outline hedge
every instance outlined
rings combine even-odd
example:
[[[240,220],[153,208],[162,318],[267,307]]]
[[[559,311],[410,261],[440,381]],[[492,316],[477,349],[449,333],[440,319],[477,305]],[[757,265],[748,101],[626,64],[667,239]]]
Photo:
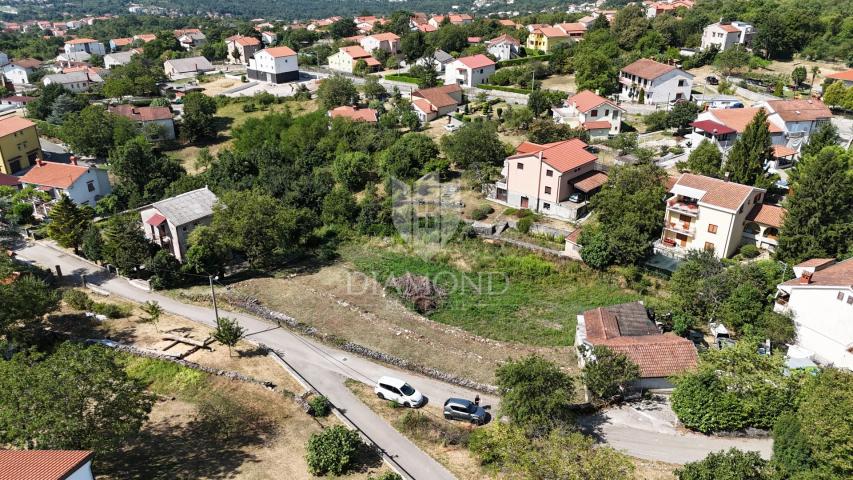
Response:
[[[499,68],[524,64],[530,62],[538,60],[541,61],[547,61],[551,59],[551,54],[545,54],[543,55],[537,55],[517,58],[508,60],[504,60],[496,62],[496,68]]]
[[[385,79],[391,81],[397,81],[407,83],[419,84],[419,80],[418,78],[405,75],[395,74],[390,74],[385,76]]]
[[[523,94],[531,94],[532,90],[523,88],[504,86],[495,85],[487,84],[481,84],[476,87],[479,88],[489,90],[497,90]]]

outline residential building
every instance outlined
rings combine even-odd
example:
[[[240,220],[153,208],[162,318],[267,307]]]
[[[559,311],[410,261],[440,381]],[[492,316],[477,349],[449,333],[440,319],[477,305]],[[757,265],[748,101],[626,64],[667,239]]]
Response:
[[[76,204],[94,206],[98,200],[111,193],[111,188],[106,171],[92,166],[78,165],[76,160],[73,156],[70,164],[43,161],[39,159],[33,167],[20,177],[20,183],[25,186],[32,186],[47,193],[54,199],[59,199],[62,195],[66,195]]]
[[[432,65],[438,73],[443,73],[446,71],[446,66],[454,62],[456,59],[449,54],[440,49],[434,51],[431,55],[420,58],[415,63],[422,66]]]
[[[1,450],[0,455],[0,470],[5,478],[27,480],[31,479],[46,480],[94,480],[94,475],[92,471],[92,462],[95,452],[89,451],[55,450]]]
[[[32,101],[37,99],[37,97],[28,96],[22,95],[14,95],[10,96],[4,97],[0,100],[0,105],[9,105],[18,108],[22,108]]]
[[[518,24],[512,20],[508,19],[498,19],[498,24],[504,27],[519,28]]]
[[[748,107],[750,108],[713,108],[700,113],[695,121],[690,124],[694,130],[686,136],[689,144],[689,150],[695,149],[703,140],[707,139],[716,145],[725,156],[748,125],[758,113],[760,108]],[[771,142],[775,145],[785,144],[784,131],[777,123],[768,121],[768,128],[771,135]]]
[[[295,81],[299,79],[298,57],[295,51],[285,46],[271,47],[261,50],[254,54],[253,58],[250,58],[247,73],[248,78],[253,80],[262,81],[269,83],[278,84]]]
[[[457,110],[462,101],[463,92],[461,87],[457,84],[450,84],[445,86],[415,90],[411,95],[413,108],[421,122],[424,123],[431,121],[439,117],[447,115]]]
[[[831,111],[821,100],[814,98],[806,99],[771,100],[760,103],[767,110],[769,122],[781,128],[784,133],[786,144],[798,151],[808,140],[809,136],[823,125],[829,123],[833,116]]]
[[[639,101],[642,93],[643,102],[649,104],[667,103],[677,100],[690,100],[694,76],[674,66],[665,64],[649,59],[640,59],[623,68],[620,72],[619,79],[621,86],[620,98],[625,101]]]
[[[558,28],[545,25],[535,29],[527,36],[525,47],[529,50],[538,50],[547,53],[556,45],[564,42],[570,39],[569,35],[564,31]]]
[[[126,65],[130,63],[133,56],[140,52],[136,49],[130,49],[132,50],[119,52],[108,54],[104,56],[104,68],[111,69],[120,66]]]
[[[709,25],[704,28],[701,40],[701,49],[706,50],[715,47],[718,51],[723,51],[737,45],[749,46],[756,31],[752,25],[744,22],[733,21],[731,22],[720,22]]]
[[[65,43],[64,48],[64,53],[69,54],[76,52],[84,52],[93,55],[98,55],[102,56],[106,54],[104,45],[96,40],[89,38],[76,38]]]
[[[136,123],[144,133],[148,134],[150,140],[173,140],[176,138],[172,111],[167,107],[139,107],[128,104],[114,105],[109,107],[109,112],[126,118]]]
[[[424,33],[429,33],[434,32],[438,30],[438,28],[428,23],[424,23],[426,24],[421,24],[417,25],[416,29]]]
[[[188,29],[183,29],[175,30],[174,34],[182,48],[187,50],[204,45],[207,41],[206,36],[197,28],[192,28]]]
[[[180,79],[193,77],[203,73],[211,72],[215,70],[214,66],[204,57],[200,56],[168,60],[164,62],[164,72],[169,79]]]
[[[269,31],[261,32],[261,39],[264,44],[268,46],[274,45],[277,41],[277,36],[275,32]]]
[[[572,23],[562,23],[554,25],[557,28],[561,30],[567,34],[571,40],[578,41],[582,39],[586,32],[587,28],[583,23],[577,22]]]
[[[29,76],[42,66],[42,62],[40,60],[29,58],[23,58],[11,62],[3,67],[3,75],[11,82],[15,85],[26,85],[30,83]]]
[[[620,133],[622,116],[624,110],[613,102],[590,91],[585,90],[567,99],[564,107],[552,109],[555,122],[568,125],[574,128],[582,128],[589,132],[591,138],[606,138]]]
[[[340,106],[326,112],[331,119],[340,118],[346,118],[353,121],[362,121],[370,123],[376,123],[378,119],[377,111],[370,108],[362,108],[350,106]]]
[[[47,75],[41,80],[45,86],[53,84],[58,84],[67,90],[74,93],[80,93],[89,91],[93,85],[104,83],[100,75],[89,70],[84,71],[76,71],[69,73],[63,73]]]
[[[396,54],[400,52],[400,37],[394,33],[386,32],[363,37],[359,42],[362,48],[368,52],[372,52],[375,50],[382,50],[391,54]]]
[[[793,267],[795,278],[779,285],[774,310],[780,313],[792,314],[796,330],[796,345],[818,363],[853,370],[853,307],[853,258],[838,262],[834,259],[821,259],[817,258],[808,260]]]
[[[853,86],[853,69],[844,71],[826,75],[826,79],[837,81],[841,81],[845,87],[849,87]]]
[[[133,43],[134,39],[131,37],[127,37],[123,38],[117,38],[109,40],[110,51],[114,52],[123,48],[129,46]]]
[[[518,146],[515,154],[506,158],[501,173],[501,178],[488,193],[487,197],[491,200],[514,208],[527,209],[563,220],[575,220],[582,217],[587,211],[589,197],[596,193],[607,180],[606,173],[596,170],[597,157],[587,150],[587,144],[577,138],[541,145],[530,142],[525,142]]]
[[[231,64],[242,64],[248,66],[253,55],[263,47],[260,40],[254,37],[235,35],[226,39],[225,41],[227,52],[227,62]]]
[[[486,42],[487,52],[497,59],[498,61],[514,59],[519,55],[520,47],[520,42],[513,37],[506,34],[503,34]]]
[[[171,253],[177,260],[183,262],[188,248],[187,241],[190,234],[197,226],[210,224],[213,213],[213,208],[218,199],[208,188],[206,187],[153,203],[140,211],[142,226],[145,236],[152,242]]]
[[[778,231],[784,211],[771,205],[763,206],[766,191],[759,188],[705,176],[684,173],[680,175],[669,191],[670,197],[666,203],[663,232],[660,241],[655,244],[655,252],[674,257],[684,257],[689,250],[711,250],[719,258],[731,257],[743,244],[752,244],[768,250],[774,250],[778,243]]]
[[[481,54],[471,56],[463,57],[457,59],[453,62],[446,66],[444,81],[445,85],[455,83],[465,87],[471,88],[486,82],[491,75],[495,72],[496,66],[495,62],[486,56]]]
[[[673,376],[694,369],[698,364],[698,355],[696,349],[690,340],[671,333],[663,334],[649,317],[646,307],[640,302],[632,302],[587,310],[577,317],[575,340],[579,363],[582,368],[588,361],[594,361],[591,351],[592,347],[601,346],[623,354],[639,367],[639,379],[633,383],[634,388],[647,389],[671,389],[672,385],[668,379]]]
[[[156,35],[154,34],[141,34],[137,35],[134,35],[133,38],[134,42],[138,42],[147,43],[152,41],[156,39]]]
[[[0,173],[9,174],[14,174],[35,164],[38,158],[42,158],[42,154],[37,127],[35,123],[27,119],[13,115],[0,119]]]
[[[695,3],[693,0],[663,0],[655,2],[653,1],[646,2],[646,16],[649,18],[653,18],[659,15],[667,13],[674,14],[678,8],[692,9]],[[612,23],[612,19],[607,19]]]
[[[66,53],[64,52],[59,54],[55,59],[56,64],[61,67],[67,67],[84,65],[88,65],[92,57],[91,53],[80,51],[76,51],[74,52]]]
[[[378,71],[381,67],[381,63],[373,57],[361,46],[351,46],[347,47],[340,47],[338,52],[328,57],[328,67],[333,70],[350,74],[353,73],[355,67],[359,60],[363,60],[367,65],[368,71]]]

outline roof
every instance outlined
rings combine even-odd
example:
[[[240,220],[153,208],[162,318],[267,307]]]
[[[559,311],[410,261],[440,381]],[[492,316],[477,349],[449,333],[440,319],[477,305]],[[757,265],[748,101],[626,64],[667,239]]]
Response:
[[[496,45],[504,43],[507,43],[515,45],[520,45],[519,41],[513,37],[507,34],[503,34],[499,36],[485,42],[490,45]]]
[[[736,130],[732,128],[717,122],[710,120],[703,120],[699,121],[695,121],[689,124],[700,130],[717,135],[724,135],[732,133],[736,133]]]
[[[364,48],[358,45],[353,45],[355,46],[341,47],[339,50],[354,59],[366,58],[371,56]]]
[[[496,63],[486,56],[482,54],[478,54],[476,55],[458,58],[457,61],[463,63],[466,67],[471,68],[480,68],[488,66],[494,66]]]
[[[213,212],[213,207],[218,198],[206,187],[199,189],[184,193],[152,204],[153,207],[168,219],[171,224],[179,226],[211,216]]]
[[[577,138],[564,141],[541,145],[530,142],[523,142],[516,150],[517,153],[509,158],[519,158],[533,154],[541,154],[543,161],[557,170],[562,173],[597,160],[596,156],[586,150],[587,144]]]
[[[293,56],[297,53],[290,48],[286,46],[280,46],[276,47],[267,48],[263,50],[269,54],[274,58],[278,58],[282,57]]]
[[[638,77],[650,80],[653,80],[665,74],[676,70],[676,67],[668,65],[649,59],[640,59],[621,69],[623,72],[634,75]]]
[[[545,27],[540,27],[536,29],[533,33],[540,33],[546,37],[553,38],[565,37],[569,34],[559,28],[548,26],[543,26]]]
[[[796,155],[797,151],[794,149],[785,145],[772,145],[773,156],[777,158],[781,158]]]
[[[448,85],[425,89],[420,89],[413,92],[411,97],[418,97],[424,99],[437,108],[441,108],[453,105],[457,105],[459,102],[448,94],[462,91],[461,87],[456,83]]]
[[[456,59],[443,50],[438,49],[432,54],[432,58],[439,63],[444,64],[451,62]]]
[[[849,70],[826,75],[826,78],[829,78],[837,80],[848,81],[853,81],[853,69]]]
[[[743,133],[747,125],[754,119],[755,115],[759,112],[760,108],[750,107],[746,108],[724,109],[710,109],[709,112],[721,123],[739,133]],[[768,122],[769,131],[772,133],[782,133],[782,128],[772,122]]]
[[[193,57],[178,59],[165,60],[164,65],[170,65],[176,73],[186,73],[200,71],[209,71],[214,70],[213,66],[204,56],[196,56],[198,57]]]
[[[574,230],[567,236],[565,238],[566,241],[575,244],[577,244],[578,241],[582,232],[582,228],[578,228]]]
[[[697,199],[702,203],[730,210],[737,210],[749,197],[755,191],[754,187],[705,176],[687,173],[683,173],[678,179],[672,190],[676,190],[679,186],[691,188],[703,192],[702,197]]]
[[[776,113],[786,122],[811,121],[831,118],[832,114],[828,107],[821,101],[817,99],[807,99],[799,100],[794,99],[790,100],[771,100],[766,102],[770,110]]]
[[[556,26],[567,33],[581,33],[586,32],[587,28],[583,23],[561,23]]]
[[[435,106],[428,101],[422,98],[414,98],[412,102],[413,107],[417,108],[417,109],[426,114],[437,110]]]
[[[48,80],[52,83],[66,84],[67,83],[94,82],[99,83],[103,81],[100,76],[87,70],[88,71],[75,71],[67,73],[54,74],[45,76],[43,80]]]
[[[69,44],[80,44],[97,43],[97,40],[89,38],[75,38],[64,43]]]
[[[166,217],[158,213],[157,213],[148,218],[145,222],[147,224],[154,226],[158,226],[164,222],[165,220],[166,222]]]
[[[9,116],[0,120],[0,138],[4,137],[8,135],[30,127],[34,127],[35,123],[27,119],[16,116]]]
[[[602,120],[598,121],[594,121],[584,122],[582,125],[583,128],[588,131],[590,130],[607,129],[609,130],[611,128],[611,124],[608,121]]]
[[[716,26],[722,30],[728,33],[740,33],[740,29],[733,25],[729,24],[718,23]]]
[[[19,178],[15,176],[6,174],[0,173],[0,186],[15,186],[19,185]]]
[[[24,175],[20,179],[21,183],[55,188],[66,189],[72,186],[81,176],[89,171],[89,167],[80,165],[58,163],[42,161],[37,163]]]
[[[820,269],[816,269],[812,275],[808,284],[803,284],[799,278],[794,278],[783,283],[783,285],[808,286],[812,285],[823,286],[836,286],[853,288],[853,258],[845,260]],[[825,259],[814,259],[823,263],[813,266],[819,266],[825,263]],[[805,266],[805,264],[801,264],[797,267]]]
[[[587,112],[602,104],[606,103],[611,107],[615,109],[624,110],[617,106],[611,101],[596,94],[588,90],[584,90],[567,99],[566,104],[569,105],[574,104],[576,109],[582,112]]]
[[[124,38],[119,38],[111,39],[110,42],[111,43],[116,46],[125,46],[130,44],[134,41],[132,37],[128,37]]]
[[[608,174],[598,171],[591,171],[573,180],[574,187],[583,192],[587,193],[601,187],[608,179]]]
[[[109,106],[109,112],[131,119],[131,120],[144,122],[149,121],[164,120],[173,119],[172,111],[167,107],[136,107],[132,105],[124,104],[124,105]]]
[[[254,37],[244,36],[236,36],[228,38],[228,40],[242,46],[253,46],[260,45],[261,41]]]
[[[800,268],[811,268],[822,267],[835,262],[835,258],[813,258],[800,263],[793,266]]]
[[[433,32],[438,30],[438,28],[430,24],[419,24],[420,25],[417,25],[418,30],[419,30],[425,33]]]
[[[339,106],[329,111],[330,118],[347,118],[354,121],[360,121],[375,122],[378,120],[376,110],[369,108],[365,108],[361,109],[356,107],[348,106]]]
[[[133,55],[138,53],[134,50],[130,50],[128,51],[118,52],[105,55],[103,59],[109,59],[112,61],[119,63],[129,63]]]
[[[604,307],[600,307],[583,313],[587,341],[594,346],[606,346],[627,356],[640,367],[640,378],[666,377],[697,366],[698,356],[692,342],[682,337],[660,334],[656,326],[649,318],[645,308],[640,302],[633,302]]]
[[[21,59],[15,60],[11,62],[14,65],[21,66],[19,67],[32,69],[33,68],[37,68],[41,66],[43,62],[39,60],[32,58],[23,58]]]
[[[2,450],[0,454],[0,477],[5,479],[26,480],[65,480],[92,458],[94,452],[88,451],[56,450]]]
[[[396,41],[401,40],[399,36],[391,32],[386,32],[384,33],[374,34],[365,38],[372,38],[378,41]]]
[[[778,206],[766,204],[756,204],[747,216],[747,220],[777,228],[781,227],[783,218],[786,210],[783,208]]]

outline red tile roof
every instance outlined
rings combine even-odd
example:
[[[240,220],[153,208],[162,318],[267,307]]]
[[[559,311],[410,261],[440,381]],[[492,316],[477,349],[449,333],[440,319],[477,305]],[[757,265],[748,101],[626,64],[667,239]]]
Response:
[[[129,37],[125,38],[120,38],[112,39],[111,42],[114,46],[125,46],[130,44],[133,42],[133,38]]]
[[[724,31],[728,33],[739,33],[740,29],[730,24],[718,24],[718,27]]]
[[[354,59],[359,59],[364,58],[372,56],[365,50],[361,46],[355,45],[356,46],[341,47],[340,51],[345,53],[349,56]]]
[[[836,286],[853,288],[853,258],[848,259],[820,269],[816,269],[812,275],[809,284],[802,284],[800,279],[796,278],[786,281],[783,285],[791,285],[806,286],[810,285],[827,286]],[[799,264],[798,266],[804,266],[804,264]]]
[[[471,56],[463,57],[456,59],[469,68],[481,68],[489,66],[494,66],[496,63],[486,56],[482,54],[479,54]]]
[[[95,43],[98,41],[97,40],[89,38],[75,38],[64,43],[69,44],[80,44]]]
[[[276,58],[296,55],[296,52],[290,48],[286,46],[281,46],[277,47],[274,47],[263,49],[273,57]]]
[[[574,187],[583,192],[587,193],[601,187],[608,179],[608,175],[605,173],[597,171],[592,171],[572,181],[574,185]]]
[[[25,68],[32,69],[40,67],[44,63],[41,61],[36,59],[30,58],[23,58],[21,59],[15,60],[11,62],[14,65],[21,66],[19,67]]]
[[[801,264],[794,265],[794,267],[809,268],[813,268],[825,266],[827,264],[831,264],[835,262],[835,258],[813,258],[800,263]]]
[[[540,33],[546,37],[553,38],[557,38],[566,37],[569,35],[562,30],[558,28],[549,26],[544,26],[546,27],[541,27],[536,29],[533,33]]]
[[[650,59],[640,59],[623,68],[622,71],[629,74],[635,75],[643,79],[653,80],[676,69],[676,67],[660,63]]]
[[[501,35],[485,42],[490,45],[495,45],[503,43],[507,43],[515,45],[520,45],[519,41],[513,37],[506,34]]]
[[[535,144],[531,142],[523,142],[516,150],[517,153],[509,158],[518,158],[536,153],[541,153],[543,161],[554,168],[561,173],[565,172],[597,160],[596,156],[586,150],[587,144],[578,139],[571,139],[569,140],[541,145]]]
[[[608,121],[602,120],[598,121],[594,121],[584,122],[582,125],[583,128],[588,131],[590,130],[609,129],[611,128],[611,124]]]
[[[556,26],[567,33],[584,33],[587,29],[585,25],[581,23],[561,23]]]
[[[132,105],[117,105],[109,107],[109,112],[118,115],[131,119],[131,120],[144,122],[149,121],[163,120],[172,119],[173,116],[171,110],[167,107],[136,107]]]
[[[261,41],[254,37],[244,36],[236,36],[228,39],[242,46],[253,46],[260,45]]]
[[[853,81],[853,69],[849,70],[826,75],[826,78],[829,78],[837,80],[848,81],[848,82]]]
[[[773,145],[772,148],[774,157],[779,158],[791,156],[796,155],[797,151],[796,150],[785,145]]]
[[[582,112],[587,112],[601,105],[607,103],[611,108],[622,110],[622,109],[609,100],[598,95],[588,90],[584,90],[567,99],[565,104],[570,105],[574,104],[576,109]]]
[[[453,105],[457,105],[459,102],[449,95],[449,93],[461,92],[461,88],[457,83],[443,86],[425,89],[420,89],[413,92],[411,97],[424,99],[429,103],[438,108],[447,107]]]
[[[785,209],[779,206],[764,204],[759,204],[754,206],[748,215],[747,220],[777,228],[781,227],[783,218],[785,213]]]
[[[746,127],[754,118],[758,114],[759,108],[747,107],[749,108],[723,109],[710,109],[709,111],[715,118],[728,127],[733,129],[739,133],[743,133]],[[772,122],[768,122],[768,128],[771,133],[779,133],[784,132],[782,128]]]
[[[64,189],[68,188],[72,185],[84,174],[88,171],[89,167],[78,165],[55,163],[57,162],[42,162],[35,165],[24,175],[20,179],[21,183]]]
[[[772,111],[776,113],[786,122],[809,121],[828,119],[832,118],[832,114],[828,107],[821,101],[817,99],[807,99],[799,100],[794,99],[790,100],[775,100],[767,101],[767,105]]]
[[[711,133],[715,135],[724,135],[734,133],[736,133],[736,130],[732,128],[717,122],[710,120],[702,120],[700,121],[695,121],[689,124],[695,128],[696,128],[705,132]]]
[[[702,203],[730,210],[737,210],[749,197],[755,191],[754,187],[705,176],[683,173],[678,179],[673,189],[679,186],[683,186],[703,191],[704,195],[698,200]]]
[[[377,122],[377,114],[376,110],[368,108],[361,109],[349,106],[342,106],[332,109],[329,113],[332,118],[347,118],[354,121],[358,121]]]
[[[92,458],[94,452],[86,451],[54,450],[5,450],[0,452],[0,479],[7,480],[63,480],[76,471]]]
[[[166,222],[166,217],[161,214],[157,213],[147,219],[145,223],[146,223],[153,226],[158,226],[164,222],[165,220]]]
[[[384,32],[386,33],[381,33],[368,36],[379,41],[396,41],[401,40],[399,36],[393,33],[389,32]]]
[[[10,116],[0,120],[0,138],[25,129],[31,127],[35,127],[35,123],[27,119],[16,116]]]

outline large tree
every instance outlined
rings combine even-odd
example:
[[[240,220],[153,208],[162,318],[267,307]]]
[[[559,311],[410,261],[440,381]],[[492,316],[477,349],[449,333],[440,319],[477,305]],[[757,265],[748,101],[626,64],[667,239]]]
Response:
[[[853,405],[853,374],[848,370],[832,368],[826,368],[814,377],[809,378],[800,396],[797,416],[803,426],[802,432],[818,471],[826,476],[817,478],[853,478],[853,418],[851,418],[851,405]]]
[[[746,127],[744,131],[736,141],[728,155],[724,170],[729,172],[731,181],[743,184],[765,188],[769,186],[766,173],[766,165],[773,158],[772,145],[766,111],[759,109],[755,116]]]
[[[134,207],[161,199],[167,187],[185,173],[182,167],[174,160],[162,154],[158,149],[142,136],[137,136],[114,149],[110,155],[111,171],[119,179],[120,183],[116,193],[124,196],[123,200],[127,203],[129,207]]]
[[[58,201],[50,211],[50,221],[47,227],[48,235],[63,247],[72,248],[77,253],[84,233],[88,227],[89,218],[86,218],[84,214],[81,210],[68,196],[63,194]]]
[[[59,297],[54,289],[30,273],[25,273],[13,281],[0,282],[0,296],[4,308],[0,308],[0,339],[9,340],[19,340],[32,330],[41,317],[57,308]],[[13,264],[11,260],[3,259],[0,263],[0,279],[11,278],[14,271],[20,270],[21,266]]]
[[[501,397],[501,413],[507,416],[515,423],[524,427],[531,433],[542,433],[564,425],[572,418],[568,408],[572,401],[575,388],[573,378],[564,372],[556,365],[538,356],[530,356],[522,359],[509,361],[498,367],[495,373],[497,384]]]
[[[181,125],[181,133],[186,140],[193,142],[205,137],[213,136],[215,132],[215,128],[213,118],[217,109],[216,103],[214,99],[200,92],[191,92],[184,96],[183,102],[184,108]]]
[[[338,106],[355,104],[359,99],[359,95],[357,90],[352,81],[345,77],[340,75],[334,75],[321,81],[317,94],[317,97],[322,108],[328,110]]]
[[[709,140],[705,139],[690,154],[686,162],[678,164],[678,168],[682,170],[687,170],[695,174],[719,178],[721,177],[722,159],[722,155],[718,147]]]
[[[137,216],[130,214],[113,217],[109,220],[103,232],[104,240],[103,255],[105,262],[117,268],[122,275],[133,275],[135,270],[142,265],[151,257],[153,246],[144,236],[141,223]]]
[[[640,376],[639,366],[624,354],[605,346],[596,346],[591,349],[591,357],[584,366],[582,373],[583,383],[596,399],[606,400],[612,398],[624,392],[628,385]]]
[[[702,460],[694,462],[689,462],[675,472],[679,480],[769,480],[773,478],[767,466],[767,462],[761,458],[760,454],[754,451],[744,452],[734,448],[730,450],[710,453]]]
[[[121,145],[138,133],[138,128],[128,119],[109,113],[106,108],[100,105],[91,105],[78,112],[68,114],[62,128],[62,136],[76,152],[86,155],[91,155],[104,158],[114,146]]]
[[[431,138],[423,134],[417,133],[406,133],[381,155],[381,165],[385,174],[404,180],[413,180],[425,173],[424,167],[438,155],[439,151],[437,146]]]
[[[441,140],[441,148],[446,158],[461,168],[468,168],[473,165],[497,165],[501,163],[507,154],[506,148],[499,138],[494,123],[484,121],[469,123],[450,135],[445,135]]]

